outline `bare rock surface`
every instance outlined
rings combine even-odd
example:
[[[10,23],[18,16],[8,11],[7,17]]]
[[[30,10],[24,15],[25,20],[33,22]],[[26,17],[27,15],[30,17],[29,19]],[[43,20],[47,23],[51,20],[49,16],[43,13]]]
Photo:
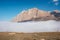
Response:
[[[33,21],[41,21],[54,20],[60,20],[60,16],[59,18],[56,18],[54,14],[51,14],[51,12],[40,10],[36,8],[30,8],[32,9],[25,10],[23,11],[15,17],[12,21],[15,22],[20,22]],[[52,11],[60,14],[58,10],[57,10]]]

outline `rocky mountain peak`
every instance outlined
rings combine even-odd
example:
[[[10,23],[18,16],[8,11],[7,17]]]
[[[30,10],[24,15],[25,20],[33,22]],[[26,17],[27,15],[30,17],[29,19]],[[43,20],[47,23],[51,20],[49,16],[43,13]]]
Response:
[[[58,10],[54,10],[52,13],[48,11],[39,10],[38,8],[30,8],[32,9],[25,10],[23,11],[15,17],[12,21],[15,22],[20,22],[33,21],[41,21],[52,20],[56,20],[58,18],[55,17],[55,13],[54,12],[58,13],[59,11]],[[57,15],[57,14],[56,13],[56,15]]]

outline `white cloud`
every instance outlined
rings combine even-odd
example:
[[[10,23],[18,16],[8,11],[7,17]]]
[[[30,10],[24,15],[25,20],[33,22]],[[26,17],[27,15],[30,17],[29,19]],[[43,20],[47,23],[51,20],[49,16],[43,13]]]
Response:
[[[60,0],[53,0],[53,2],[56,6],[60,3],[58,1]]]
[[[50,5],[52,3],[57,6],[59,5],[59,0],[52,0],[52,2],[48,2]]]
[[[60,22],[51,20],[49,21],[45,21],[33,22],[28,22],[18,23],[6,22],[0,22],[0,32],[55,32],[60,31]]]
[[[57,2],[59,0],[53,0],[53,2]]]

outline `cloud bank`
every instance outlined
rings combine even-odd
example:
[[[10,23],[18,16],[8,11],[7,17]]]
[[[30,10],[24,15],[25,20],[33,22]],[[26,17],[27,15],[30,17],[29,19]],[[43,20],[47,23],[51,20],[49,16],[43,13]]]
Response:
[[[33,22],[25,22],[19,23],[7,22],[0,22],[0,32],[60,32],[60,21],[57,21],[51,20],[49,21],[45,21]]]

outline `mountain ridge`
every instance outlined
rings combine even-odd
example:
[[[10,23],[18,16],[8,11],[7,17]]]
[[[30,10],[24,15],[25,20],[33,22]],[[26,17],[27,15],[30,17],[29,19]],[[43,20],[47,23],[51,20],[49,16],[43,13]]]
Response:
[[[20,22],[33,21],[41,21],[54,20],[60,20],[60,11],[56,10],[52,11],[52,12],[41,10],[40,10],[37,8],[30,8],[32,9],[25,10],[23,11],[15,17],[12,21],[13,22]],[[57,17],[58,18],[55,17],[57,14],[56,15],[52,13],[55,13],[53,12],[58,13],[59,13],[59,18]]]

